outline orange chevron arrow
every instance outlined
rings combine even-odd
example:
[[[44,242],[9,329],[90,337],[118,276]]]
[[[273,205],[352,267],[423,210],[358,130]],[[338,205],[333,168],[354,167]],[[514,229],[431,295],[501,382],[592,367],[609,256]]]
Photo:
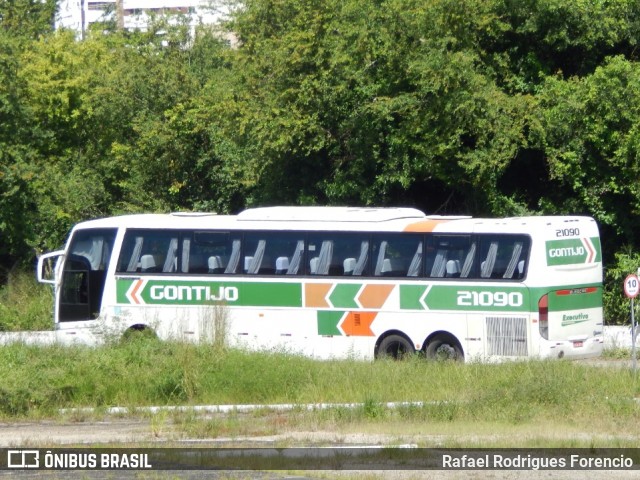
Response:
[[[368,308],[377,309],[381,308],[386,301],[394,287],[394,285],[384,284],[367,284],[362,290],[357,300],[363,308]]]
[[[132,302],[136,304],[140,304],[144,303],[140,297],[139,298],[138,293],[144,283],[144,280],[140,279],[138,279],[133,285],[129,292],[129,296]]]
[[[326,297],[333,284],[327,283],[307,283],[305,286],[305,306],[313,308],[328,308],[331,306],[326,302]]]
[[[348,312],[345,318],[339,326],[346,335],[353,336],[375,336],[370,327],[377,315],[377,312]]]

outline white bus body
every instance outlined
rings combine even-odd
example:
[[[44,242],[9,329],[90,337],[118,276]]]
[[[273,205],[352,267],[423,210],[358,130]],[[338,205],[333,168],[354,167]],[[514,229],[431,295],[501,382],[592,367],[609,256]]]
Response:
[[[403,208],[270,207],[247,210],[236,216],[202,214],[130,215],[83,222],[73,228],[65,249],[39,258],[38,279],[55,285],[55,329],[92,343],[133,330],[150,329],[161,339],[218,340],[232,346],[253,349],[277,348],[321,358],[392,356],[422,352],[429,357],[449,356],[485,360],[538,357],[581,358],[599,356],[603,348],[602,257],[597,223],[592,218],[573,216],[478,219],[463,217],[426,216],[418,210]],[[47,276],[45,266],[54,259],[56,268]]]

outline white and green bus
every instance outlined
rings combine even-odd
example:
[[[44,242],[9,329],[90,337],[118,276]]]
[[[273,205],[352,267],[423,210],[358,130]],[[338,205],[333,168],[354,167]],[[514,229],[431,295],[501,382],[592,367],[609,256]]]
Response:
[[[107,335],[122,335],[129,331],[150,331],[162,339],[222,339],[230,346],[253,349],[283,349],[319,358],[400,356],[421,352],[428,358],[446,357],[488,360],[535,357],[578,358],[598,356],[603,349],[602,256],[597,224],[592,218],[577,216],[543,216],[491,219],[428,215],[411,208],[270,207],[246,210],[235,216],[192,213],[129,215],[82,222],[73,228],[65,248],[39,257],[38,279],[55,287],[55,327],[60,332],[97,343]]]

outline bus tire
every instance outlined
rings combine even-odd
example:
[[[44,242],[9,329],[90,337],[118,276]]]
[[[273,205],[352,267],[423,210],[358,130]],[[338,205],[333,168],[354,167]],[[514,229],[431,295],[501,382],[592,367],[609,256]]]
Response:
[[[121,338],[123,343],[135,341],[152,341],[159,340],[154,330],[144,325],[137,324],[128,328],[123,334]]]
[[[414,354],[415,350],[410,341],[404,336],[396,334],[392,334],[384,338],[380,343],[376,351],[376,358],[391,358],[395,360],[400,360]]]
[[[438,334],[428,342],[425,352],[427,359],[439,361],[464,361],[464,354],[458,341],[453,336],[442,334]]]

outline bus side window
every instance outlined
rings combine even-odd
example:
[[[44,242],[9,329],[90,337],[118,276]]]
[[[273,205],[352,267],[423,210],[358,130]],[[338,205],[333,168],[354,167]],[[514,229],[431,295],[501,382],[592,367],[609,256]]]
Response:
[[[525,272],[526,263],[525,260],[520,260],[518,263],[516,272],[517,276],[518,277],[515,278],[520,279],[524,278]]]
[[[268,257],[265,259],[266,240],[261,238],[253,241],[249,240],[247,235],[245,239],[244,273],[254,275],[259,273],[262,268],[263,260],[266,266],[269,264]]]
[[[185,235],[182,246],[181,269],[183,273],[200,274],[214,274],[235,273],[235,266],[234,259],[239,258],[240,241],[231,233],[222,231],[196,231],[191,235]]]
[[[520,261],[520,257],[522,252],[523,246],[522,242],[514,242],[511,255],[502,278],[509,279],[513,278],[517,268]],[[524,267],[524,263],[522,266]]]
[[[475,263],[475,255],[477,247],[477,243],[475,240],[471,245],[468,251],[461,269],[460,276],[462,278],[467,278],[470,274]]]
[[[526,236],[520,235],[483,235],[481,241],[482,247],[479,256],[481,260],[480,269],[480,278],[513,280],[524,278],[529,248],[529,240]]]
[[[328,275],[333,255],[333,240],[321,240],[319,251],[317,248],[317,242],[312,242],[310,239],[309,246],[309,273],[313,275]]]
[[[502,278],[507,279],[520,279],[524,278],[526,272],[529,244],[528,239],[524,237],[513,237],[505,249],[505,257],[508,259],[504,273]]]
[[[164,264],[163,265],[162,272],[166,273],[177,272],[178,238],[177,236],[170,239],[168,248]]]
[[[346,233],[336,232],[334,233],[310,234],[308,242],[308,274],[313,275],[344,276],[365,276],[369,274],[370,257],[369,253],[370,247],[369,234]]]
[[[355,265],[350,275],[359,276],[366,274],[368,259],[369,240],[362,240],[360,243],[360,250]],[[344,274],[348,274],[345,271]]]
[[[397,277],[416,276],[420,274],[422,263],[422,240],[421,236],[409,236],[402,234],[385,234],[383,235],[377,235],[374,241],[373,262],[374,260],[373,276],[380,276]]]
[[[265,232],[253,232],[245,234],[243,247],[244,255],[244,273],[255,275],[299,275],[304,253],[304,234],[296,232],[287,232],[267,231]]]
[[[224,274],[230,274],[237,273],[237,270],[240,258],[241,252],[241,240],[238,238],[233,238],[232,243],[231,252],[226,266],[224,268]]]
[[[432,278],[459,278],[464,276],[468,276],[473,264],[475,249],[470,237],[466,235],[436,235],[429,237],[429,241],[426,261],[428,276]]]
[[[420,241],[413,256],[407,272],[407,277],[417,277],[421,276],[422,272],[423,262],[423,243],[424,242]]]
[[[304,234],[296,232],[288,232],[278,233],[272,232],[271,245],[269,251],[271,258],[275,259],[274,268],[275,275],[297,275],[303,272],[301,270],[304,254]]]
[[[185,235],[182,242],[182,255],[180,265],[181,263],[180,271],[183,273],[207,273],[208,270],[207,265],[207,259],[204,253],[196,246],[192,240],[191,235]]]
[[[496,262],[497,255],[498,249],[498,241],[495,240],[491,241],[487,250],[486,256],[484,260],[481,264],[481,270],[480,274],[481,278],[491,278],[493,273]]]
[[[292,257],[285,274],[290,275],[295,275],[301,272],[300,267],[302,263],[304,255],[304,240],[300,239],[296,243],[295,249],[293,253]]]
[[[131,230],[126,233],[118,265],[118,272],[125,272],[130,273],[137,272],[144,273],[175,272],[177,268],[178,242],[179,233],[163,232],[151,230]]]

